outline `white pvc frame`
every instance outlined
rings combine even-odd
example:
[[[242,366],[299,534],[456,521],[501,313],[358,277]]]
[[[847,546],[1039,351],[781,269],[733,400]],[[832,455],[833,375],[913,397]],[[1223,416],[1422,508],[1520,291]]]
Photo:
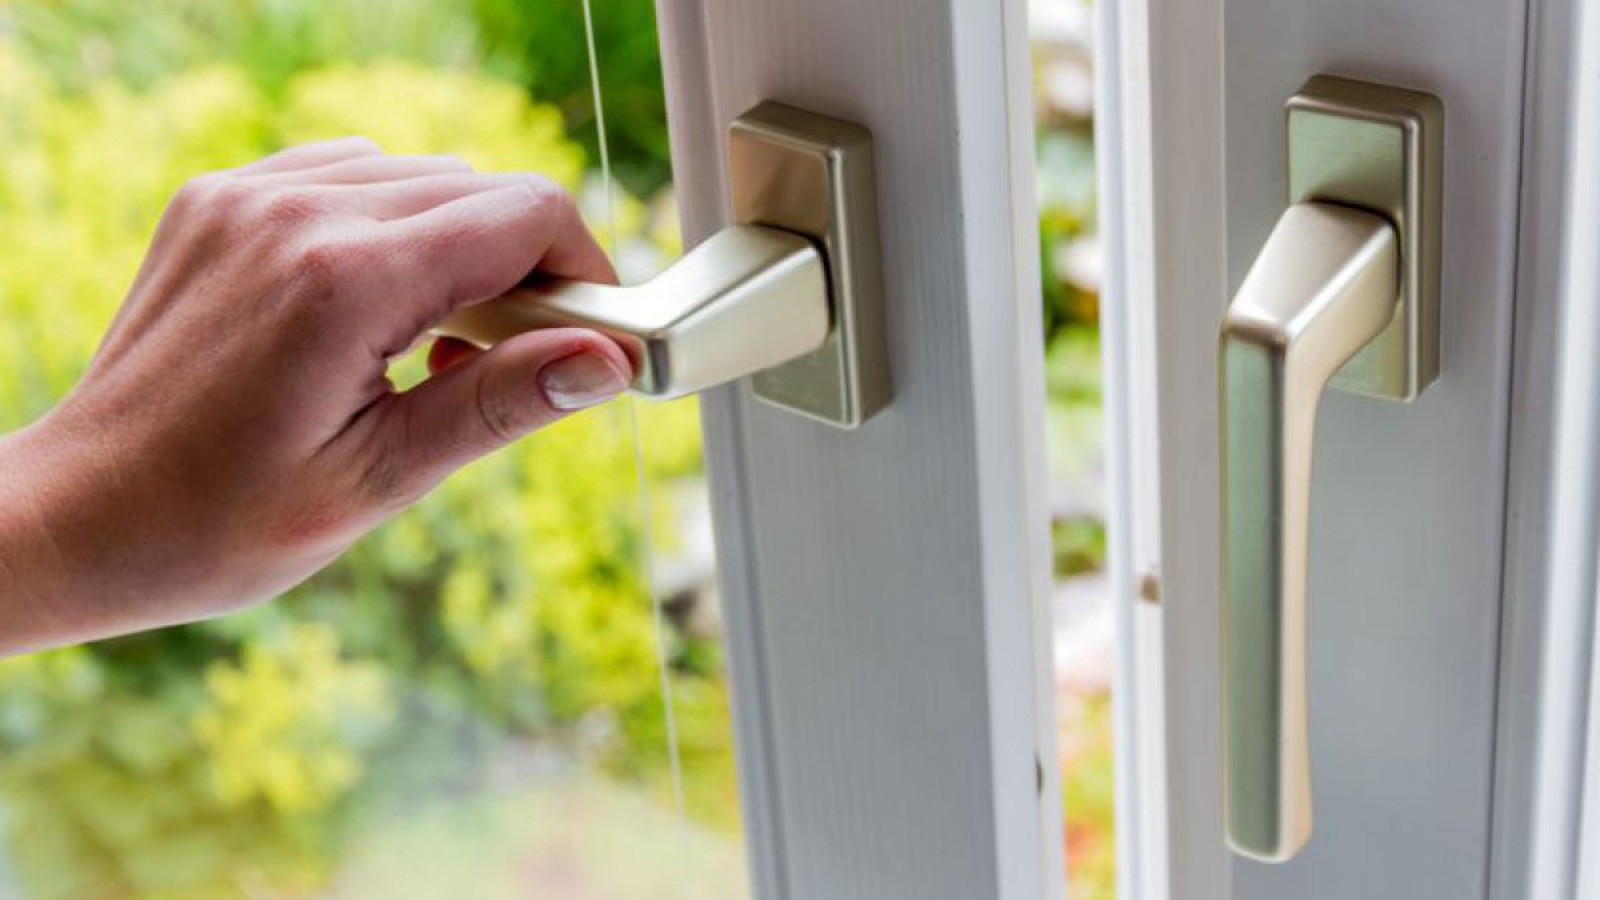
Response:
[[[725,221],[721,136],[728,120],[760,100],[777,100],[860,122],[874,132],[895,396],[889,408],[852,434],[798,421],[756,401],[739,385],[713,391],[703,399],[707,456],[719,548],[746,835],[758,897],[877,900],[950,896],[1023,900],[1059,896],[1062,889],[1060,790],[1055,764],[1050,649],[1048,512],[1042,424],[1044,401],[1032,167],[1031,75],[1023,0],[661,0],[658,4],[677,183],[687,238],[702,239]]]
[[[1107,563],[1115,618],[1116,652],[1113,697],[1115,732],[1116,825],[1118,893],[1123,900],[1163,900],[1167,895],[1166,751],[1163,718],[1164,701],[1158,559],[1160,526],[1158,444],[1154,354],[1138,350],[1154,346],[1154,249],[1148,215],[1152,200],[1149,44],[1149,6],[1147,0],[1095,3],[1096,149],[1100,238],[1104,262],[1100,304],[1107,475]]]
[[[1600,837],[1600,661],[1596,657],[1596,560],[1600,555],[1600,290],[1600,13],[1576,1],[1533,3],[1529,32],[1519,278],[1512,399],[1512,433],[1504,606],[1491,897],[1600,897]]]

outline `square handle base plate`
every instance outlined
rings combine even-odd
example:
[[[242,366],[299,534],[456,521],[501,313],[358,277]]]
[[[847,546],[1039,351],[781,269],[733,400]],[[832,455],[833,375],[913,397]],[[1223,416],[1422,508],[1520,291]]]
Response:
[[[821,247],[827,264],[832,321],[829,337],[819,349],[751,377],[753,393],[766,402],[840,428],[855,429],[889,402],[890,387],[871,135],[856,124],[766,101],[734,120],[728,131],[728,173],[735,222],[782,228],[809,237]]]

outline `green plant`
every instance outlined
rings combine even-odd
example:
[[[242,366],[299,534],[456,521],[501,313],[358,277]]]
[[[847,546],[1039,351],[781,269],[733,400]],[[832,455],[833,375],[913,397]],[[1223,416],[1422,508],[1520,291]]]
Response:
[[[280,601],[216,621],[0,662],[0,785],[10,849],[25,885],[42,896],[209,897],[256,889],[308,891],[328,878],[348,833],[348,817],[417,753],[458,733],[493,734],[504,745],[577,749],[606,771],[666,793],[666,761],[649,602],[639,567],[643,547],[637,465],[626,406],[583,414],[468,468]],[[161,79],[138,91],[105,77],[69,87],[0,41],[0,257],[0,430],[19,426],[49,408],[83,369],[136,266],[163,204],[183,179],[201,170],[245,162],[289,142],[364,131],[398,152],[457,152],[487,168],[537,168],[574,187],[586,162],[553,108],[531,104],[521,88],[488,77],[391,61],[308,69],[272,91],[233,65],[210,65]],[[693,814],[730,822],[728,712],[713,649],[691,634],[674,634],[670,651]],[[643,463],[647,478],[668,482],[698,467],[698,430],[693,404],[671,404],[642,413],[656,450]],[[664,544],[674,540],[674,511],[658,494],[652,530]],[[401,384],[421,377],[414,357],[396,368]]]
[[[557,108],[568,132],[594,161],[598,152],[582,0],[152,0],[135,4],[113,0],[26,0],[0,6],[0,35],[9,31],[58,84],[76,92],[110,80],[141,90],[178,73],[218,63],[234,66],[257,87],[275,95],[305,70],[401,59],[435,69],[489,73],[524,88],[534,100]],[[598,0],[593,3],[595,48],[606,109],[610,154],[620,181],[636,195],[651,196],[668,182],[670,171],[662,77],[652,0]]]
[[[591,0],[600,85],[604,98],[609,148],[618,177],[634,194],[651,195],[671,178],[663,79],[652,0]],[[587,50],[584,41],[584,0],[472,0],[490,69],[525,84],[540,98],[561,108],[571,133],[580,136],[592,159],[599,158]]]
[[[1058,696],[1061,769],[1069,884],[1072,896],[1093,900],[1112,900],[1115,896],[1115,847],[1113,811],[1115,789],[1110,697],[1103,693],[1087,696]]]
[[[1098,571],[1103,568],[1105,556],[1105,528],[1099,518],[1091,516],[1077,516],[1056,520],[1052,526],[1052,540],[1054,560],[1053,572],[1057,579]]]
[[[1067,256],[1074,241],[1095,232],[1095,168],[1092,140],[1089,133],[1063,129],[1042,132],[1037,142],[1041,281],[1047,345],[1064,331],[1073,328],[1094,328],[1098,321],[1098,291],[1084,286],[1072,277],[1067,264]]]
[[[9,33],[58,85],[76,93],[112,81],[140,91],[182,72],[213,65],[232,65],[256,86],[273,95],[304,70],[339,64],[401,59],[433,68],[476,70],[481,56],[477,22],[467,0],[148,0],[136,4],[110,0],[23,0],[0,5],[0,33]]]

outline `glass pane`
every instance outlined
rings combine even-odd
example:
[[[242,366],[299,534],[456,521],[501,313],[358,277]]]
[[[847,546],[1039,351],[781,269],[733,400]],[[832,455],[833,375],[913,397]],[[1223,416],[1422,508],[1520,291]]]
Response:
[[[1030,29],[1034,60],[1042,272],[1045,313],[1048,406],[1046,419],[1052,483],[1052,522],[1056,582],[1054,600],[1056,680],[1056,701],[1069,885],[1074,897],[1096,900],[1115,898],[1115,851],[1112,810],[1113,772],[1111,699],[1114,629],[1109,587],[1104,569],[1105,513],[1099,329],[1099,248],[1096,236],[1091,8],[1087,0],[1030,0]]]
[[[0,661],[0,895],[19,898],[324,897],[735,897],[747,894],[697,410],[692,400],[658,406],[625,400],[571,418],[469,467],[281,600],[207,623]],[[0,431],[36,418],[73,384],[125,290],[166,199],[191,174],[246,162],[288,143],[359,132],[394,152],[458,153],[482,169],[540,170],[575,190],[598,234],[612,235],[623,276],[638,279],[678,253],[652,7],[649,0],[598,3],[595,33],[616,187],[606,202],[581,5],[575,0],[162,0],[15,0],[0,6],[0,341]],[[420,356],[398,360],[393,375],[402,387],[423,376]]]

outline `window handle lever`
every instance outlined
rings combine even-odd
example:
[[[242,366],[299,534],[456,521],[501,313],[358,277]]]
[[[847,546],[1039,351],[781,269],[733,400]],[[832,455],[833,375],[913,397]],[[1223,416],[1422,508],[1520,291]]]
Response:
[[[1314,434],[1324,387],[1390,400],[1413,401],[1438,373],[1442,107],[1434,96],[1398,88],[1317,75],[1291,98],[1286,109],[1288,204],[1226,311],[1220,335],[1221,505],[1224,769],[1227,840],[1236,852],[1263,861],[1287,861],[1308,842],[1313,826],[1307,678],[1308,581]]]
[[[607,334],[628,353],[636,372],[631,388],[636,393],[664,399],[686,395],[784,363],[820,347],[830,332],[830,308],[827,275],[821,255],[808,239],[780,228],[738,224],[716,233],[646,284],[624,287],[562,279],[543,280],[458,311],[434,330],[485,347],[527,330],[566,326],[586,327]]]
[[[1307,841],[1311,830],[1311,794],[1306,707],[1306,604],[1309,515],[1314,428],[1323,389],[1340,368],[1384,329],[1393,316],[1399,287],[1398,244],[1393,226],[1377,215],[1331,204],[1301,203],[1286,209],[1226,312],[1220,344],[1221,367],[1225,757],[1228,840],[1236,852],[1264,860],[1287,860]]]
[[[856,429],[891,401],[890,369],[871,133],[857,124],[770,101],[752,107],[729,123],[725,157],[731,226],[715,233],[646,285],[624,288],[559,280],[531,286],[457,312],[437,329],[485,346],[524,330],[562,325],[590,326],[613,336],[631,356],[636,368],[634,392],[662,398],[677,397],[749,375],[749,393],[770,405],[840,429]]]

